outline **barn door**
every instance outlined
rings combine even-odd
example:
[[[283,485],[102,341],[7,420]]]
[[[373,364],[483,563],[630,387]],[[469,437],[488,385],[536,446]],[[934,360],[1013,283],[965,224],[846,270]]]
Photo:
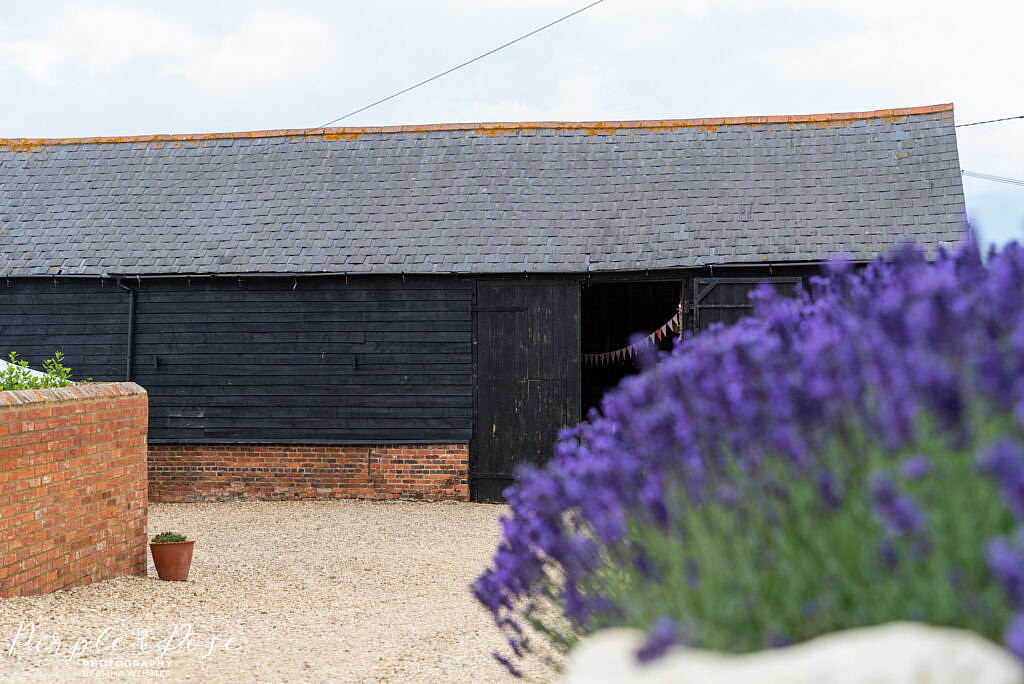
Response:
[[[693,285],[693,328],[698,331],[707,329],[712,323],[720,322],[726,325],[730,325],[751,314],[753,310],[748,294],[760,283],[771,283],[780,294],[790,294],[801,281],[800,277],[750,277],[744,278],[728,277],[714,278],[694,278]]]
[[[523,463],[542,464],[550,457],[558,429],[579,421],[579,286],[572,281],[527,282],[518,281],[477,281],[474,315],[474,425],[470,453],[471,498],[477,501],[501,501],[501,491],[512,483],[515,467]]]

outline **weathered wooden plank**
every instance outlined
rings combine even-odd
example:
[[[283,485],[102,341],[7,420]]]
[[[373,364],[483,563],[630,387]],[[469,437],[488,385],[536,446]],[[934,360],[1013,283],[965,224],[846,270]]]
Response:
[[[465,417],[455,416],[416,418],[397,418],[377,415],[363,416],[332,415],[328,417],[334,424],[329,424],[321,416],[307,417],[283,416],[288,425],[287,429],[283,427],[282,419],[269,414],[264,417],[272,420],[261,420],[257,417],[232,415],[224,416],[213,416],[208,413],[203,419],[206,430],[217,429],[234,431],[241,436],[251,431],[254,435],[259,430],[275,431],[281,433],[291,433],[293,439],[300,439],[305,436],[313,437],[327,435],[336,435],[340,442],[344,440],[345,430],[356,429],[364,431],[375,430],[380,440],[380,430],[390,430],[394,429],[413,430],[418,428],[435,430],[448,429],[452,430],[465,428]],[[302,432],[298,433],[296,428],[301,428]]]
[[[343,408],[347,409],[373,411],[385,411],[397,409],[416,409],[416,415],[422,417],[441,415],[447,410],[472,410],[470,397],[455,395],[411,395],[407,394],[347,395],[325,393],[321,395],[277,395],[282,401],[269,407],[274,415],[285,415],[292,412],[302,416],[322,411],[329,412]],[[228,407],[238,409],[239,416],[248,413],[254,404],[234,393],[217,394],[205,392],[189,397],[178,396],[170,397],[158,397],[150,400],[150,409],[160,408],[164,412],[177,407]]]
[[[345,375],[361,378],[363,373],[375,377],[392,373],[394,377],[409,376],[408,384],[427,382],[426,378],[439,374],[446,374],[468,378],[472,375],[472,363],[439,363],[425,356],[420,363],[371,363],[361,360],[355,367],[348,365],[339,365],[334,371],[314,365],[267,364],[256,368],[249,364],[218,364],[215,369],[209,369],[183,358],[177,363],[163,363],[154,371],[152,357],[137,358],[137,377],[145,377],[148,382],[161,382],[161,378],[175,376],[209,378],[213,386],[220,380],[236,382],[258,376],[271,376],[285,378],[283,382],[300,383],[304,380],[325,377],[330,374]],[[393,384],[403,384],[397,378]],[[176,379],[169,382],[180,382]]]
[[[206,365],[232,361],[262,365],[279,365],[284,361],[291,365],[320,365],[331,360],[332,355],[357,353],[365,356],[368,361],[377,363],[428,357],[465,355],[470,353],[471,341],[465,336],[463,341],[445,339],[450,333],[438,333],[439,340],[432,335],[423,334],[419,336],[420,341],[400,338],[411,337],[396,333],[396,339],[388,341],[342,342],[290,339],[286,336],[278,342],[240,342],[228,336],[220,343],[209,342],[192,344],[187,342],[159,344],[159,352],[155,355],[163,359],[179,358],[194,363],[198,360]],[[400,353],[389,353],[404,344],[411,349]],[[145,343],[137,340],[137,345]]]
[[[295,374],[279,373],[274,374],[266,373],[256,378],[250,373],[229,376],[221,374],[215,375],[205,375],[198,373],[158,373],[151,369],[136,367],[136,381],[147,387],[159,388],[161,396],[173,396],[177,393],[189,395],[197,392],[197,387],[218,387],[218,382],[234,392],[248,392],[265,391],[269,388],[287,394],[303,386],[320,387],[325,392],[342,392],[359,394],[376,391],[409,393],[453,390],[470,391],[467,378],[471,376],[468,364],[463,372],[444,375],[430,372],[432,367],[424,367],[421,372],[407,372],[400,375],[378,374],[361,370],[358,374],[352,372]]]
[[[471,397],[471,392],[464,377],[448,376],[443,377],[443,382],[433,382],[428,385],[418,384],[356,384],[352,381],[365,379],[338,376],[337,382],[329,383],[323,377],[311,378],[311,382],[299,383],[278,383],[274,388],[279,397],[301,400],[317,397],[329,402],[338,396],[347,401],[364,401],[368,398],[379,397]],[[199,396],[221,396],[229,392],[223,388],[211,388],[200,395],[195,387],[186,383],[187,378],[180,378],[181,382],[162,387],[158,395],[150,397],[150,405],[181,403],[183,397],[189,398]],[[233,384],[229,393],[234,396],[240,393],[266,391],[271,385],[267,383]]]

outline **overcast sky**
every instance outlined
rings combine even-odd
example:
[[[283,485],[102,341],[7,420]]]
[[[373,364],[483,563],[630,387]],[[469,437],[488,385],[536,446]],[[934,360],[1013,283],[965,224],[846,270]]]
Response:
[[[1021,50],[1024,4],[1018,0],[985,1],[815,0],[606,0],[602,4],[477,63],[339,124],[360,125],[529,120],[602,120],[841,112],[954,102],[957,123],[1024,114],[1024,55]],[[0,137],[70,137],[314,127],[446,69],[588,4],[588,0],[479,0],[290,2],[32,2],[0,0]],[[971,171],[1024,179],[1024,119],[958,130],[961,167]],[[1024,187],[964,178],[968,212],[986,241],[1024,238]]]

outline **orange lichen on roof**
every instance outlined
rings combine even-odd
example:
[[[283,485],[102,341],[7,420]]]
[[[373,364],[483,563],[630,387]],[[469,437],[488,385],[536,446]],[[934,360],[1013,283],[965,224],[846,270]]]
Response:
[[[19,139],[0,139],[0,150],[14,152],[23,152],[30,153],[38,151],[44,147],[45,143],[28,139],[23,140]]]
[[[589,135],[614,135],[621,131],[644,130],[658,132],[670,132],[685,128],[697,128],[713,133],[723,126],[745,125],[755,128],[768,124],[785,124],[792,128],[801,124],[829,127],[846,125],[858,120],[881,120],[888,123],[898,123],[913,115],[941,114],[944,122],[950,123],[953,103],[926,106],[844,113],[649,120],[572,122],[546,121],[537,122],[469,123],[360,127],[345,127],[271,130],[198,134],[162,134],[135,136],[68,138],[0,138],[0,152],[36,152],[48,146],[88,144],[157,143],[173,142],[176,146],[184,142],[204,144],[212,140],[283,137],[351,141],[370,134],[409,133],[426,133],[444,131],[470,131],[478,135],[492,136],[513,134],[525,131],[552,130],[580,131]]]
[[[341,140],[350,141],[355,140],[362,136],[363,132],[348,132],[325,132],[320,135],[324,140],[333,141]],[[316,134],[304,136],[305,137],[316,137]]]
[[[583,132],[587,135],[614,135],[624,128],[614,123],[609,123],[606,125],[596,125],[583,128]],[[626,129],[629,130],[636,130],[635,129]]]

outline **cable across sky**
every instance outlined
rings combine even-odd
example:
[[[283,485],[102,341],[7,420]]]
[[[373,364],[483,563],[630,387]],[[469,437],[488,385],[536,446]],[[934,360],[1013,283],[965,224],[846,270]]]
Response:
[[[1024,186],[1024,180],[1005,177],[982,173],[965,170],[961,170],[962,175],[975,178],[1014,185]]]
[[[464,62],[385,97],[331,120],[316,129],[324,128],[409,92],[424,85],[465,67],[566,20],[604,2],[604,0],[596,0],[596,1],[503,44]]]
[[[606,0],[597,0],[585,6],[490,50],[464,62],[394,93],[313,128],[301,129],[308,134],[317,131],[383,103],[456,71],[510,46],[579,14],[605,1]],[[216,165],[214,169],[234,163],[230,162]]]
[[[1014,115],[1016,116],[1011,116],[994,119],[972,122],[960,124],[956,124],[955,128],[960,128],[974,126],[996,123],[1019,119],[1024,119],[1024,115]]]

